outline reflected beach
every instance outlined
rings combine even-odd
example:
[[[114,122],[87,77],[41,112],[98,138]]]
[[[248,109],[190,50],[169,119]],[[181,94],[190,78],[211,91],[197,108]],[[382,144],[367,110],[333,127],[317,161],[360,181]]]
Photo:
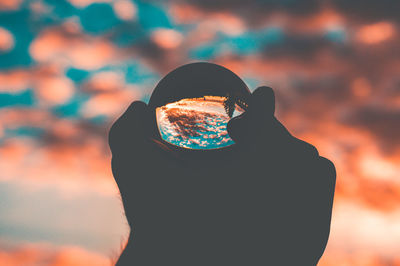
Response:
[[[195,149],[213,149],[226,147],[234,144],[227,131],[227,124],[231,118],[239,115],[245,111],[236,104],[234,109],[230,116],[226,106],[227,98],[218,96],[205,96],[198,98],[188,98],[167,104],[161,107],[156,108],[156,115],[158,128],[162,139],[174,145],[186,148]]]

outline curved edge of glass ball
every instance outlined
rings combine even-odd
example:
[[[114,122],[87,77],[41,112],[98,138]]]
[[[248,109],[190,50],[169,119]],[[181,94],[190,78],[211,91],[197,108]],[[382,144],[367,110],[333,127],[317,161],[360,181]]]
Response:
[[[225,97],[229,94],[240,100],[248,104],[251,94],[249,89],[242,79],[230,70],[222,66],[213,63],[203,62],[197,62],[181,66],[168,73],[157,85],[154,90],[149,101],[149,106],[152,110],[163,105],[186,98],[193,98],[202,97],[205,95],[211,95]]]
[[[179,101],[183,99],[192,98],[200,98],[206,95],[225,97],[229,100],[229,103],[237,104],[245,111],[251,95],[251,93],[244,81],[231,71],[224,67],[216,64],[205,62],[197,62],[184,65],[177,68],[170,72],[158,83],[153,92],[150,99],[149,104],[150,109],[155,113],[157,108],[167,104]],[[226,149],[232,145],[210,149],[194,149],[174,144],[162,138],[159,130],[156,130],[155,137],[174,149],[185,150],[202,151],[221,150]],[[156,115],[154,115],[154,124],[158,128]],[[233,117],[231,112],[228,116]],[[229,113],[229,108],[225,110]]]

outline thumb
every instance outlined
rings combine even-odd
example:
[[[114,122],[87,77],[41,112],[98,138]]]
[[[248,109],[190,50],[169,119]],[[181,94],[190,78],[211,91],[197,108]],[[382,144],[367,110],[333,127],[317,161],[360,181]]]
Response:
[[[243,114],[232,119],[228,123],[227,130],[231,138],[237,143],[244,144],[257,143],[259,144],[270,141],[276,141],[279,139],[288,137],[290,134],[282,124],[274,117],[275,109],[275,95],[271,87],[262,86],[257,88],[252,94],[247,109]]]
[[[272,88],[265,86],[261,86],[256,89],[252,94],[252,96],[247,111],[253,116],[263,117],[264,119],[273,117],[273,116],[275,112],[275,96]]]

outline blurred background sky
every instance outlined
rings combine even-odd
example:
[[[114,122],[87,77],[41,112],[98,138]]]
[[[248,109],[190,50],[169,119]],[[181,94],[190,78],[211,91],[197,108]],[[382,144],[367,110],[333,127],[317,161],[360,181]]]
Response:
[[[110,154],[107,144],[107,129],[134,99],[147,101],[158,80],[177,66],[195,61],[215,62],[229,68],[243,78],[251,90],[262,84],[275,88],[277,102],[277,116],[294,135],[315,145],[322,155],[332,160],[337,167],[337,183],[330,240],[320,265],[400,265],[400,37],[398,32],[400,24],[400,1],[396,0],[270,0],[246,1],[234,0],[142,1],[120,0],[0,0],[0,265],[108,265],[117,258],[129,230],[124,215],[117,189],[110,170]]]

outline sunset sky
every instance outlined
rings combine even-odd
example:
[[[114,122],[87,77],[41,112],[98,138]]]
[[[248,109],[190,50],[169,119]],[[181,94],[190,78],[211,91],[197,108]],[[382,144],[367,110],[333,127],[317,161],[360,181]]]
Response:
[[[344,265],[359,266],[400,265],[400,15],[400,0],[302,0],[268,0],[262,1],[212,0],[163,1],[99,0],[0,0],[0,265],[110,265],[118,256],[129,232],[116,185],[111,174],[107,132],[113,122],[133,100],[148,101],[154,87],[163,76],[180,65],[197,61],[214,62],[232,70],[243,79],[252,91],[258,86],[265,85],[275,88],[277,117],[295,136],[315,145],[321,154],[334,162],[338,174],[330,239],[319,266]]]

